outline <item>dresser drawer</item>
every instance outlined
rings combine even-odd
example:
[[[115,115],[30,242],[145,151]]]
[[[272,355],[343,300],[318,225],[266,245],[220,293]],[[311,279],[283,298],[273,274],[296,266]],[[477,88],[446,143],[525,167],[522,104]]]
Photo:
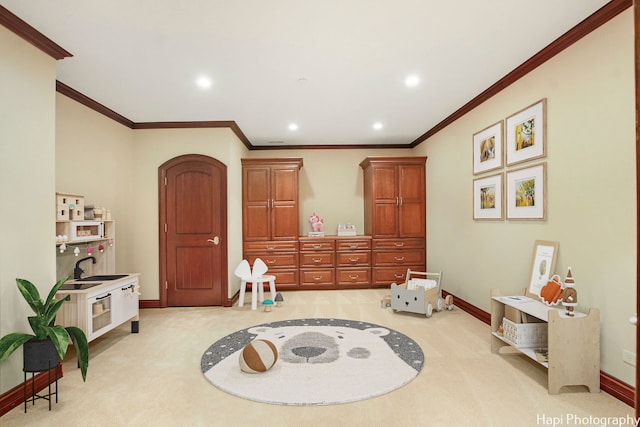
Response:
[[[424,239],[420,238],[412,238],[410,239],[377,239],[373,240],[373,250],[396,249],[410,249],[423,248],[425,247],[425,243]]]
[[[244,242],[244,253],[260,253],[291,252],[298,252],[298,241],[262,241],[260,242]]]
[[[334,267],[334,252],[317,252],[307,253],[301,252],[299,256],[300,258],[300,265],[302,268],[315,267]]]
[[[370,285],[370,276],[371,268],[339,268],[335,270],[337,271],[337,279],[336,281],[338,285]]]
[[[400,284],[405,283],[407,270],[409,268],[413,271],[425,271],[425,265],[415,265],[408,267],[376,267],[372,268],[372,285],[383,285],[388,286],[392,283]]]
[[[337,266],[353,266],[364,265],[369,266],[371,258],[371,252],[367,251],[368,252],[337,252]]]
[[[406,265],[419,265],[424,264],[425,258],[424,250],[420,249],[415,250],[389,251],[373,251],[373,266],[383,266]]]
[[[251,254],[247,256],[247,259],[252,266],[256,258],[261,258],[265,263],[268,266],[269,270],[267,274],[271,274],[271,268],[296,268],[298,265],[298,256],[296,253],[284,254],[273,254],[265,253],[263,254],[257,253],[255,254]]]
[[[334,285],[334,269],[306,269],[304,270],[300,270],[301,280],[303,286],[307,285]]]
[[[371,239],[362,240],[364,239],[356,240],[343,240],[341,239],[336,241],[336,248],[338,251],[361,250],[371,250]]]
[[[296,287],[298,286],[298,275],[299,271],[296,269],[274,269],[267,272],[268,275],[272,275],[276,277],[275,284],[277,289],[282,289],[283,286]],[[265,290],[268,290],[268,284],[265,284]]]
[[[335,248],[335,240],[331,239],[305,240],[304,238],[299,241],[300,251],[333,251]]]

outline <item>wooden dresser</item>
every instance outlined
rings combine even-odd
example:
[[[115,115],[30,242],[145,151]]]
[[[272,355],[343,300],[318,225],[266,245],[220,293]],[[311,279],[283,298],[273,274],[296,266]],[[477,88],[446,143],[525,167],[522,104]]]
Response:
[[[393,282],[403,282],[408,268],[418,271],[426,271],[426,216],[425,171],[426,157],[367,157],[360,164],[364,173],[364,220],[365,234],[372,236],[372,264],[371,286],[388,286]]]
[[[325,289],[366,288],[371,286],[371,236],[326,236],[324,237],[299,237],[300,250],[299,261],[301,287],[307,289]]]

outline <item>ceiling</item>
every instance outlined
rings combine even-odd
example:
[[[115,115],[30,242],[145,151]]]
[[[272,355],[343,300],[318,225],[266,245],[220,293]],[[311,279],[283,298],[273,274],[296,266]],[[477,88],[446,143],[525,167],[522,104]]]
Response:
[[[2,5],[73,55],[57,62],[57,80],[134,122],[235,121],[252,145],[408,145],[609,1],[605,0],[457,0],[335,0],[313,1],[289,0],[250,0],[232,1],[210,0],[56,0],[0,0]],[[419,76],[419,83],[411,88],[404,85],[406,76]],[[212,86],[204,90],[195,81],[203,76],[209,78]],[[381,123],[381,129],[373,129],[374,123]]]

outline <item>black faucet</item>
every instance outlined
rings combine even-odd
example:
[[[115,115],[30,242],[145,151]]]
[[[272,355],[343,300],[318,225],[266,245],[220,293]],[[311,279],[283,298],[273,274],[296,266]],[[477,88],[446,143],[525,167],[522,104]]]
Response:
[[[74,279],[76,280],[80,279],[82,274],[85,271],[79,267],[79,264],[84,261],[87,260],[91,259],[94,265],[95,263],[96,265],[96,258],[93,256],[88,256],[77,261],[75,265],[74,272]]]

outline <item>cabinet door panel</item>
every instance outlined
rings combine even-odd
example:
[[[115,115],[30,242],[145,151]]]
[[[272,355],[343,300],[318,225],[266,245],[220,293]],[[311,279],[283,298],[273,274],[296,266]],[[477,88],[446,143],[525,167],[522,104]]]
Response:
[[[399,165],[399,219],[398,223],[399,235],[403,237],[424,237],[426,232],[425,215],[426,217],[425,204],[425,180],[424,169],[422,166],[410,165]]]
[[[393,166],[376,167],[373,172],[373,180],[374,184],[373,191],[373,196],[374,200],[393,200],[394,203],[398,195],[398,187],[397,182],[396,167],[392,165]]]
[[[298,198],[298,169],[285,169],[273,168],[271,177],[272,179],[272,186],[271,197],[275,203],[284,202],[289,205],[293,204],[295,205]]]
[[[423,204],[421,203],[411,203],[403,202],[400,208],[398,225],[399,229],[399,235],[403,237],[425,237],[426,232],[426,228]]]
[[[271,224],[272,240],[290,240],[298,238],[298,210],[297,205],[289,205],[287,206],[275,204],[271,211]]]
[[[376,203],[374,207],[374,219],[372,231],[372,237],[376,238],[397,237],[398,233],[398,211],[394,198],[393,203]]]
[[[269,206],[270,202],[270,177],[269,168],[261,167],[243,169],[243,228],[244,240],[270,240],[271,229],[270,212]]]

